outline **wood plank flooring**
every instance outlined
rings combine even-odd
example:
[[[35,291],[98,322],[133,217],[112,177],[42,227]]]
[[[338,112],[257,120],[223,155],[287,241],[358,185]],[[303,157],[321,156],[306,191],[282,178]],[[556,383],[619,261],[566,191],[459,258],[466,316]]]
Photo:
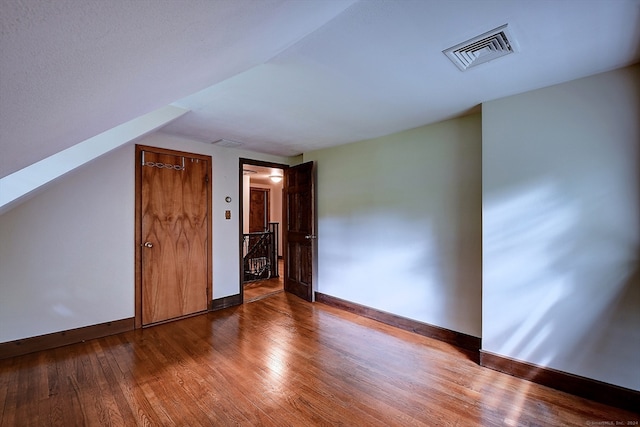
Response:
[[[625,423],[640,419],[639,415],[579,398],[478,366],[470,354],[442,342],[404,331],[318,303],[312,304],[283,292],[251,303],[142,330],[128,332],[83,343],[0,361],[0,426],[131,426],[135,425],[222,426],[235,425],[256,426],[583,426],[604,421]]]
[[[251,282],[244,284],[244,302],[250,302],[275,293],[284,291],[284,265],[282,260],[278,260],[279,270],[279,277],[275,277],[270,279]]]

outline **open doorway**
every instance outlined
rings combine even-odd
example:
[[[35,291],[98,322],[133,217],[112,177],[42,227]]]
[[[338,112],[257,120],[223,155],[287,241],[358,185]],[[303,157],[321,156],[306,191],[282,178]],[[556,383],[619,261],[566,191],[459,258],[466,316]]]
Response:
[[[283,178],[285,165],[281,165],[241,159],[242,183],[242,216],[241,287],[244,302],[251,302],[284,291],[284,269],[282,231],[283,217]]]

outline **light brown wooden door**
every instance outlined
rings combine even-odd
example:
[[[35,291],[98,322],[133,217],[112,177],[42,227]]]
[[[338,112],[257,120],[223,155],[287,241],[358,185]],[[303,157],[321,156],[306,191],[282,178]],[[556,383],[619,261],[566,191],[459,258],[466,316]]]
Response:
[[[142,325],[147,325],[203,311],[208,308],[210,267],[210,218],[209,214],[210,198],[210,161],[201,156],[194,158],[185,153],[143,150],[141,166],[141,192],[140,196],[141,230],[141,307]]]
[[[312,161],[285,170],[284,199],[285,218],[284,235],[285,277],[284,287],[286,291],[294,294],[308,301],[313,301],[313,286],[316,245],[315,224],[315,206],[314,165]]]

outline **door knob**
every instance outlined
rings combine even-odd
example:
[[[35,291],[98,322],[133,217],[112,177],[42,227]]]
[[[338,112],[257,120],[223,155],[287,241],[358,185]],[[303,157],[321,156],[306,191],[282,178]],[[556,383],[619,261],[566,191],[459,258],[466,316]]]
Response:
[[[313,235],[307,235],[306,234],[305,239],[317,239],[317,236]]]
[[[145,242],[143,245],[144,247],[151,248],[153,247],[153,244],[150,242]]]

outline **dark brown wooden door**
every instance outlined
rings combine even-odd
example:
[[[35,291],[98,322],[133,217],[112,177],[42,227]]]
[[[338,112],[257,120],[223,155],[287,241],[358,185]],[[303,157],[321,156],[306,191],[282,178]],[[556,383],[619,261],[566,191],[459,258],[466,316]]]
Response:
[[[209,215],[210,195],[209,175],[210,171],[210,161],[200,158],[192,158],[167,152],[156,152],[144,150],[142,154],[140,203],[141,231],[141,306],[142,326],[207,310],[209,297],[210,219]]]
[[[249,233],[258,232],[263,232],[268,229],[269,217],[269,189],[255,188],[250,188],[250,198],[249,221]]]
[[[308,301],[313,301],[313,284],[316,241],[314,221],[315,221],[314,166],[313,162],[309,162],[285,170],[284,199],[284,245],[285,267],[285,280],[284,285],[285,291],[292,293]]]

